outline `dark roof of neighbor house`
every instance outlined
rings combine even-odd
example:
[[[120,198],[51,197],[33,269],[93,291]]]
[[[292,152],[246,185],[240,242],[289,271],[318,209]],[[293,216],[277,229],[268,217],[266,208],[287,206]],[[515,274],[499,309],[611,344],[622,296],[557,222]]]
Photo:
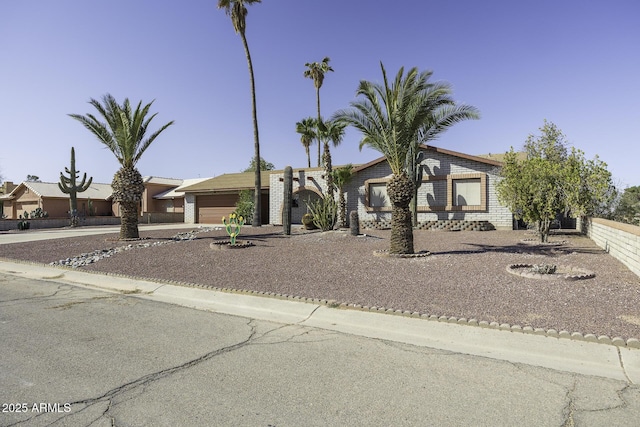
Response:
[[[477,156],[470,155],[454,151],[432,146],[423,144],[419,145],[423,150],[427,151],[431,151],[452,156],[474,161],[491,165],[496,166],[502,166],[501,162],[496,160]],[[380,163],[387,160],[384,156],[367,163],[354,168],[354,172],[358,172],[365,169]]]
[[[253,189],[255,185],[255,172],[242,172],[240,173],[230,173],[221,175],[201,181],[195,184],[187,186],[180,190],[186,193],[190,192],[233,191],[245,189]],[[277,171],[261,171],[261,188],[265,189],[269,189],[269,178],[271,173]]]

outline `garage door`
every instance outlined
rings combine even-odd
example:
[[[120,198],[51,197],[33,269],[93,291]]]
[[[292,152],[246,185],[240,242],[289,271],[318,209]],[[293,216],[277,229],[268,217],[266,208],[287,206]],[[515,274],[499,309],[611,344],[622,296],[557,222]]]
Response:
[[[203,224],[221,224],[223,216],[228,217],[236,209],[235,206],[238,200],[238,194],[219,194],[215,195],[205,195],[196,197],[197,222]]]

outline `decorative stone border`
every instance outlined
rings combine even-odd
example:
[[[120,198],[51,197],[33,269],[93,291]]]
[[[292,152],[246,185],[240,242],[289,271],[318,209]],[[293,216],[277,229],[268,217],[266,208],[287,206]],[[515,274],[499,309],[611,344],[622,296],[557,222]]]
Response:
[[[393,254],[388,251],[390,250],[376,250],[372,252],[374,255],[379,257],[398,258],[419,258],[426,257],[432,254],[428,251],[421,251],[410,254]]]
[[[606,335],[584,334],[580,332],[571,332],[564,330],[534,328],[530,326],[512,325],[506,323],[490,322],[482,320],[442,316],[432,314],[399,310],[390,308],[370,306],[340,302],[333,300],[311,298],[271,292],[226,288],[221,288],[208,285],[171,280],[164,280],[153,278],[132,276],[118,273],[108,273],[96,271],[85,271],[86,273],[105,276],[118,277],[134,280],[142,280],[156,283],[187,287],[208,289],[220,292],[276,298],[327,306],[332,308],[365,311],[423,319],[429,321],[436,321],[498,330],[508,332],[538,335],[553,338],[575,340],[636,349],[640,349],[640,338],[630,338],[625,341],[622,337],[610,337]],[[0,260],[23,264],[50,267],[50,265],[21,260],[10,259],[0,257]],[[73,270],[67,266],[55,266],[64,270]]]
[[[510,264],[506,269],[508,273],[528,278],[546,280],[569,280],[567,281],[589,279],[595,277],[595,273],[589,270],[570,266],[565,266],[561,265],[557,266],[557,273],[547,274],[534,273],[530,271],[534,264]]]
[[[220,241],[215,241],[210,244],[210,248],[216,250],[221,250],[240,249],[247,248],[256,245],[249,241],[238,241],[234,244],[230,244],[230,240],[224,240]]]

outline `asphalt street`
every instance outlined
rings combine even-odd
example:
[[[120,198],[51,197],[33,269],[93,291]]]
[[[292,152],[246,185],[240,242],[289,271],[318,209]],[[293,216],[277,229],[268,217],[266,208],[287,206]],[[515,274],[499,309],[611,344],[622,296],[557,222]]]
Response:
[[[224,294],[211,291],[140,282],[64,270],[1,262],[0,273],[0,426],[311,426],[585,426],[636,425],[640,416],[640,389],[637,384],[638,350],[470,327],[383,314],[354,312],[305,303]]]

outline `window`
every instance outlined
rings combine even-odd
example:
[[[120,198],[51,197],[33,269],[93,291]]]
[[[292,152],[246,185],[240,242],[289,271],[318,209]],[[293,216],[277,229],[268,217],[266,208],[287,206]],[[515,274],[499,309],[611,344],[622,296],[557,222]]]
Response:
[[[472,179],[453,179],[453,191],[452,206],[481,206],[481,182],[480,178],[474,178]]]
[[[369,183],[369,202],[368,206],[372,208],[390,207],[391,205],[390,201],[387,194],[386,186],[386,182],[379,183]]]

